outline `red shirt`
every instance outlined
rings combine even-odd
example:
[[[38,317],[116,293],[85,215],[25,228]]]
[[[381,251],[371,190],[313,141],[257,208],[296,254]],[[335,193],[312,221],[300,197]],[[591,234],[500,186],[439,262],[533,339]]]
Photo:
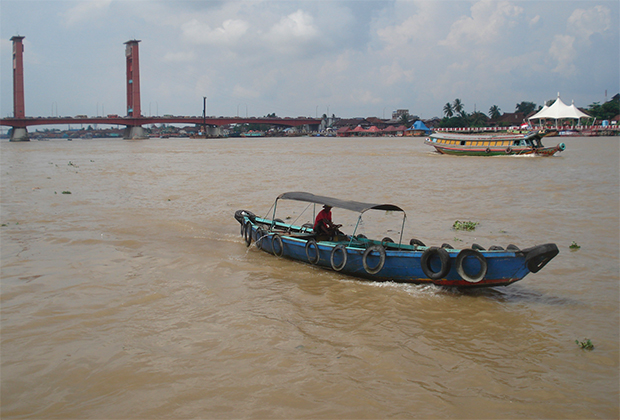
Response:
[[[332,223],[332,219],[331,210],[325,209],[323,209],[317,214],[313,228],[316,232],[318,226],[323,222],[324,223],[328,226]]]

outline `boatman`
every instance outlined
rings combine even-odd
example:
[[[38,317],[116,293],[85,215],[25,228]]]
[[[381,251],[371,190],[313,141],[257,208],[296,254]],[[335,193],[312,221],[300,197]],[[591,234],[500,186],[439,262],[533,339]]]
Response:
[[[328,205],[324,205],[322,210],[317,214],[313,228],[313,231],[318,234],[326,234],[331,238],[335,235],[339,233],[338,229],[343,225],[337,225],[333,223],[331,211],[332,207]]]

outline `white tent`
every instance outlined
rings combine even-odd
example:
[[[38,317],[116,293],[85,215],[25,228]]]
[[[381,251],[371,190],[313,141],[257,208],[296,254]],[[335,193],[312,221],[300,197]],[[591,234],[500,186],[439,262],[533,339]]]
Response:
[[[563,103],[558,92],[558,96],[555,102],[550,107],[544,106],[539,112],[528,118],[529,121],[537,119],[540,120],[552,119],[556,121],[556,126],[558,120],[567,119],[575,119],[579,121],[582,118],[593,118],[579,110],[573,103],[569,106]]]

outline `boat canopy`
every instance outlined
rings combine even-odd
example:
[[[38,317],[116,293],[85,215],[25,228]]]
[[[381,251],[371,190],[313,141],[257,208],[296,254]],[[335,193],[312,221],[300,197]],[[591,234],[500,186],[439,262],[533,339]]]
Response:
[[[389,204],[375,204],[344,200],[323,196],[316,195],[306,192],[286,192],[277,197],[276,201],[280,199],[294,200],[330,206],[336,208],[340,208],[356,212],[363,213],[369,210],[398,211],[405,213],[403,209],[395,205]]]

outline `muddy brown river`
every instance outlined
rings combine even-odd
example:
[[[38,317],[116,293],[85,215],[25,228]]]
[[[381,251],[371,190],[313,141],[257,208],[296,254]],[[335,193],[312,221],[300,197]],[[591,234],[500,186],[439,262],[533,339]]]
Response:
[[[420,138],[307,138],[216,139],[212,140],[164,139],[129,141],[115,139],[0,142],[1,162],[1,418],[72,418],[338,419],[483,418],[617,419],[619,415],[619,269],[620,138],[546,138],[545,145],[566,142],[567,149],[557,157],[455,157],[435,154]],[[522,248],[554,241],[561,253],[542,270],[511,286],[466,292],[430,286],[366,282],[245,247],[233,214],[239,208],[265,215],[278,194],[288,191],[305,191],[359,201],[396,203],[407,211],[406,239],[415,237],[432,246],[447,242],[459,247],[515,244]],[[477,221],[475,232],[454,231],[455,220]],[[350,227],[343,212],[334,208],[334,219]],[[591,340],[594,350],[583,350],[575,341]]]

